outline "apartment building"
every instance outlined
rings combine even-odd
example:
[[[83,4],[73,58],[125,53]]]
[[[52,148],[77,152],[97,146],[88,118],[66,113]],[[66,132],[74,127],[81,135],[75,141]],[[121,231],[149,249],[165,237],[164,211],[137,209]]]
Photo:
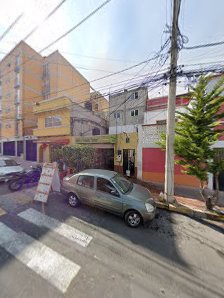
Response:
[[[64,96],[68,96],[72,101],[84,106],[86,102],[90,99],[90,84],[57,50],[47,57],[43,57],[22,40],[18,45],[5,56],[0,62],[0,134],[1,140],[0,153],[6,155],[18,156],[23,155],[26,160],[37,160],[37,137],[33,135],[33,129],[37,127],[37,115],[33,113],[33,106],[40,101],[52,98]]]
[[[148,96],[148,91],[147,87],[141,87],[129,90],[125,90],[121,93],[110,96],[109,101],[109,116],[110,114],[109,123],[109,134],[116,134],[116,144],[114,148],[114,162],[115,170],[123,174],[126,174],[130,176],[137,176],[137,162],[138,130],[138,126],[144,123],[144,115],[146,108],[146,104]]]
[[[146,107],[146,103],[148,96],[148,91],[147,87],[139,87],[139,88],[128,90],[124,90],[123,92],[113,95],[109,97],[109,109],[110,113],[109,126],[109,134],[117,134],[125,132],[127,133],[136,132],[136,128],[138,124],[144,124],[144,114]]]

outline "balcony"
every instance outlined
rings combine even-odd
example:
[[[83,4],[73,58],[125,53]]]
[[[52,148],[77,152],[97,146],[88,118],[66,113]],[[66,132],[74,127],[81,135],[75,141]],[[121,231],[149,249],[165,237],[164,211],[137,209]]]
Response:
[[[20,70],[20,65],[16,65],[14,69],[14,70],[17,74]]]
[[[21,104],[20,103],[20,98],[16,97],[15,100],[15,105]]]
[[[20,81],[16,79],[15,81],[14,88],[19,88],[20,86]]]

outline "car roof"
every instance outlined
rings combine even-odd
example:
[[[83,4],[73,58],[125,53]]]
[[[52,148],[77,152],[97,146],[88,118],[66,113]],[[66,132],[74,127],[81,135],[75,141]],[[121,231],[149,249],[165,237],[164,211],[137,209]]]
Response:
[[[104,178],[110,179],[116,175],[117,174],[118,174],[117,172],[108,170],[98,169],[88,169],[83,171],[82,171],[77,174],[79,175],[84,174],[89,175],[96,176]]]

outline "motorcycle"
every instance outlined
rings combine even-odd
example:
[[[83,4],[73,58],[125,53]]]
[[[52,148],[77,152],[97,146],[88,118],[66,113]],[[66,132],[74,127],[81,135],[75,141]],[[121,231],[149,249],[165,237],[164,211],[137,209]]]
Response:
[[[25,184],[37,183],[39,180],[41,175],[42,169],[43,168],[39,165],[35,166],[31,166],[31,168],[27,170],[25,170],[19,173],[11,174],[12,177],[8,183],[8,187],[10,191],[19,191],[23,186]]]

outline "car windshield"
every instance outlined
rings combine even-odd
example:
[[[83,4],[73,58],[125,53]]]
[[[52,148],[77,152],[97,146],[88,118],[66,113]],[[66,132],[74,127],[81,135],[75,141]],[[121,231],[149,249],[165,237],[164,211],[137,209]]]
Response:
[[[15,162],[17,161],[11,160],[0,160],[0,167],[16,166],[17,166],[19,165]]]
[[[112,181],[119,190],[124,194],[131,190],[133,186],[132,182],[128,181],[127,179],[122,176],[118,174],[116,175],[111,179]]]

